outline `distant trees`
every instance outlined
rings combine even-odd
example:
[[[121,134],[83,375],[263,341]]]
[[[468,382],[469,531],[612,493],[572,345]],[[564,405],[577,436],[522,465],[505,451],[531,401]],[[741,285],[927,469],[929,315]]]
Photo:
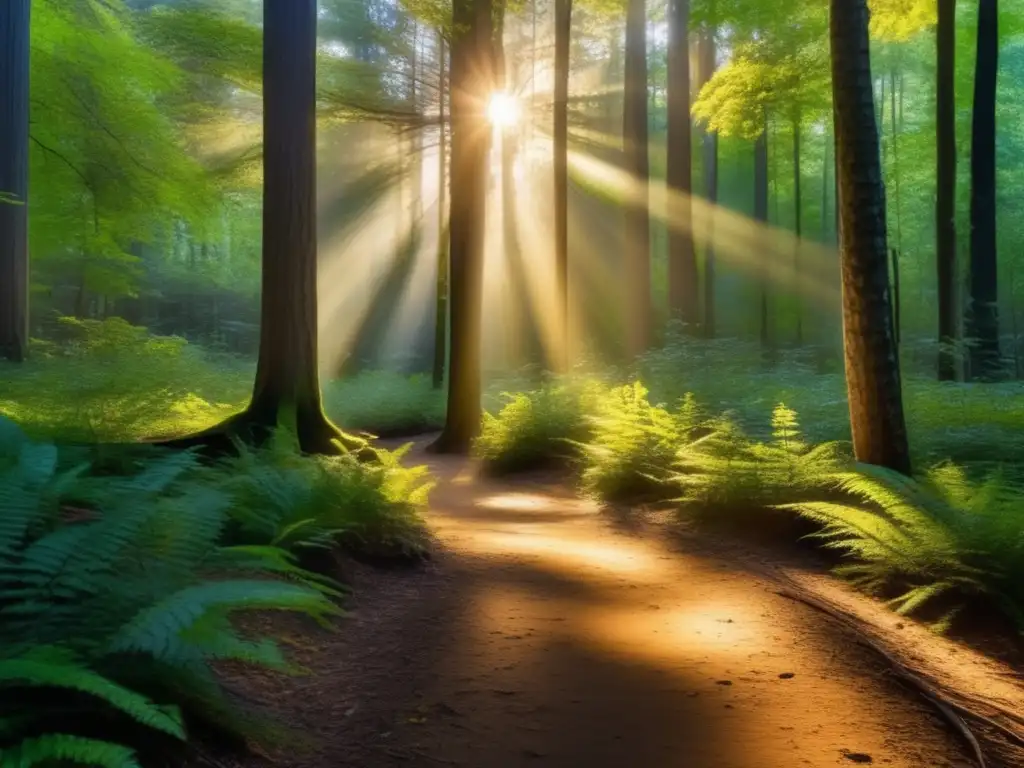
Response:
[[[29,138],[29,64],[30,0],[5,0],[0,6],[0,357],[20,363],[27,356],[29,336],[28,313],[28,204]]]
[[[899,358],[894,332],[887,254],[885,197],[879,155],[879,137],[874,108],[868,34],[868,0],[830,0],[830,33],[839,195],[844,348],[852,437],[856,459],[910,474],[911,464],[902,400]]]

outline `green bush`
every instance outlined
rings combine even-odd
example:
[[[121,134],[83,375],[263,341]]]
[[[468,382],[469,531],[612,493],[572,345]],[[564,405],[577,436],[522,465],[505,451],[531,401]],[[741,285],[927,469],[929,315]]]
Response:
[[[481,459],[484,469],[493,475],[533,469],[566,462],[576,457],[579,443],[588,439],[591,427],[588,417],[600,399],[603,387],[593,379],[573,382],[556,383],[529,391],[512,394],[504,393],[504,403],[496,415],[485,412],[481,433],[474,446],[474,454]]]
[[[296,611],[323,622],[340,612],[329,598],[336,592],[307,578],[287,553],[274,547],[222,547],[219,542],[232,503],[228,494],[184,479],[197,463],[187,452],[162,456],[131,477],[88,477],[85,465],[61,473],[55,446],[30,442],[12,422],[0,418],[0,748],[5,766],[41,764],[134,765],[136,751],[153,750],[155,755],[185,737],[187,724],[203,723],[223,732],[245,734],[250,726],[246,713],[236,711],[215,675],[213,664],[224,659],[290,672],[291,668],[272,639],[243,637],[231,625],[231,615],[240,610],[267,609]]]
[[[401,463],[410,446],[393,451],[370,447],[376,462],[363,462],[348,454],[336,457],[305,457],[299,453],[293,437],[280,429],[267,447],[255,451],[239,445],[240,455],[221,464],[208,479],[211,486],[221,488],[232,497],[229,512],[236,525],[238,540],[250,544],[267,544],[293,550],[340,547],[364,553],[392,553],[403,556],[423,554],[426,546],[426,528],[420,513],[434,484],[425,465],[407,468]]]
[[[386,371],[366,371],[348,379],[325,382],[323,396],[325,409],[332,419],[349,431],[364,431],[383,437],[412,435],[438,429],[443,426],[445,411],[444,391],[433,388],[430,378],[422,375],[408,376]]]
[[[583,470],[581,479],[584,491],[606,501],[623,501],[631,499],[666,497],[667,487],[664,482],[681,446],[699,438],[704,419],[694,399],[690,396],[684,397],[677,409],[671,412],[662,405],[651,405],[647,390],[639,381],[609,390],[600,400],[595,415],[590,417],[591,433],[589,440],[582,447]]]

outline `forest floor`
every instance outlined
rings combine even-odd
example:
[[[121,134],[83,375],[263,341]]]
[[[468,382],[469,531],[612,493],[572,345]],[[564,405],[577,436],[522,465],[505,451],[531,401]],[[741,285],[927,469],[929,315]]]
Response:
[[[792,768],[865,764],[912,768],[976,766],[971,750],[933,705],[898,681],[883,658],[863,644],[861,635],[804,603],[785,597],[765,561],[703,536],[685,542],[623,526],[548,477],[482,480],[464,460],[425,457],[439,479],[429,518],[437,537],[437,553],[424,567],[383,569],[346,562],[344,576],[354,589],[350,614],[335,633],[297,623],[285,628],[288,643],[311,674],[300,678],[247,677],[226,680],[301,736],[264,757],[268,762],[289,768],[366,767],[559,768]],[[897,624],[895,616],[822,579],[827,596],[877,629],[898,626],[903,635],[881,638],[895,657],[916,659],[917,668],[962,688],[979,688],[1013,708],[1023,701],[1018,684],[991,661],[915,626]],[[216,765],[265,765],[264,758],[242,761],[218,759]],[[289,618],[267,617],[279,632]],[[815,589],[813,573],[801,586]]]

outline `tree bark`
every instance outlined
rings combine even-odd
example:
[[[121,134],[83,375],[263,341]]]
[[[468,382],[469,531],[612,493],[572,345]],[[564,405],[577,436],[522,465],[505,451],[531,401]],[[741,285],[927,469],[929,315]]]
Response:
[[[697,267],[692,228],[692,137],[690,109],[689,17],[690,9],[689,0],[668,0],[669,27],[667,61],[667,169],[666,182],[669,194],[668,217],[668,298],[670,318],[682,320],[688,329],[695,330],[699,316],[698,296],[699,292]]]
[[[716,133],[702,129],[702,164],[704,197],[708,207],[707,220],[707,235],[704,254],[703,313],[703,330],[705,338],[714,338],[716,329],[715,304],[715,216],[718,194],[718,138]],[[703,88],[713,75],[716,67],[715,26],[709,26],[702,31],[699,43],[699,55],[700,69],[699,88]]]
[[[27,357],[29,337],[29,311],[28,202],[29,158],[30,0],[5,0],[0,6],[0,358],[20,363]]]
[[[467,453],[479,431],[481,420],[481,336],[486,177],[491,131],[485,112],[493,85],[493,24],[491,0],[455,0],[452,13],[453,31],[450,78],[451,134],[450,254],[450,350],[446,422],[441,435],[429,447],[434,453]]]
[[[623,140],[626,169],[637,189],[637,197],[626,205],[625,249],[627,354],[631,360],[648,351],[651,341],[651,295],[649,206],[648,111],[648,77],[646,51],[646,28],[647,22],[645,0],[628,0],[626,26],[623,122]]]
[[[852,438],[856,459],[910,475],[911,465],[902,401],[899,362],[894,334],[886,242],[885,199],[879,156],[879,136],[874,113],[869,44],[867,0],[830,0],[830,32],[839,187],[844,346]]]
[[[937,172],[936,183],[936,251],[938,338],[939,346],[937,364],[938,380],[956,380],[956,360],[953,347],[955,340],[957,323],[956,306],[956,286],[957,274],[956,261],[957,241],[955,217],[957,150],[956,143],[955,68],[955,22],[956,0],[938,0],[936,110]],[[893,126],[897,117],[893,114]]]
[[[568,241],[568,164],[567,160],[568,142],[568,106],[569,64],[572,10],[572,0],[555,0],[555,55],[553,149],[556,283],[558,335],[556,354],[556,371],[567,372],[570,366],[569,360]]]
[[[793,171],[794,193],[794,232],[795,238],[793,271],[796,307],[795,332],[795,345],[803,346],[802,298],[800,293],[801,281],[802,208],[801,187],[801,138],[802,116],[799,107],[795,111],[792,124],[793,136]]]
[[[447,357],[448,325],[449,231],[446,219],[447,210],[446,205],[447,182],[446,173],[447,151],[447,132],[445,112],[446,84],[446,69],[447,53],[443,34],[438,31],[438,58],[439,72],[438,89],[439,109],[438,132],[438,193],[437,210],[438,218],[437,271],[435,317],[435,332],[432,380],[434,389],[439,389],[443,386]]]
[[[766,111],[763,120],[763,130],[754,143],[754,220],[763,225],[768,225],[769,174],[768,120]],[[768,359],[772,343],[768,302],[768,288],[767,265],[761,263],[758,270],[759,310],[759,331],[762,350]]]
[[[996,140],[996,92],[998,68],[998,0],[979,0],[979,6],[971,149],[971,196],[970,279],[972,335],[971,360],[972,377],[984,380],[997,378],[1000,367],[997,261],[995,144]]]

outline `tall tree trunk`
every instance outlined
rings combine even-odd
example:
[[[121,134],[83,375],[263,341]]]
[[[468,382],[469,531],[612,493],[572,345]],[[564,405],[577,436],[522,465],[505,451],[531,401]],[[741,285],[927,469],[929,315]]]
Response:
[[[5,0],[0,6],[0,358],[20,362],[27,357],[29,336],[28,303],[29,269],[28,244],[29,97],[30,0]]]
[[[794,115],[792,124],[793,136],[793,172],[794,194],[794,232],[795,238],[793,271],[796,302],[795,335],[795,342],[798,347],[803,345],[802,299],[800,290],[801,284],[802,209],[801,186],[801,132],[802,116],[798,106]]]
[[[706,129],[701,129],[703,186],[704,196],[707,206],[707,236],[704,249],[703,331],[706,338],[714,338],[716,321],[715,312],[715,214],[717,206],[718,188],[718,139],[717,134]],[[716,30],[712,23],[702,31],[699,43],[699,63],[700,67],[699,88],[703,88],[713,75],[716,67],[716,47],[715,40]],[[711,18],[714,19],[713,5]]]
[[[692,137],[690,111],[689,0],[668,0],[669,28],[667,58],[667,170],[666,181],[669,194],[668,217],[668,298],[670,318],[683,320],[688,330],[695,330],[699,316],[698,298],[699,294],[698,276],[692,228]]]
[[[492,0],[454,0],[452,13],[453,29],[450,76],[451,135],[450,254],[450,353],[446,422],[442,433],[429,449],[437,453],[467,453],[481,427],[481,342],[484,239],[487,183],[486,174],[491,132],[485,112],[493,84],[494,55]]]
[[[956,359],[953,346],[955,342],[957,324],[956,295],[957,270],[956,265],[957,240],[955,217],[957,151],[956,142],[955,69],[955,24],[956,0],[938,0],[936,110],[937,171],[936,184],[936,250],[938,337],[939,346],[937,364],[938,380],[954,380],[956,376]]]
[[[710,339],[715,338],[715,215],[718,205],[718,134],[703,128],[701,134],[701,159],[703,178],[703,196],[708,205],[708,237],[705,246],[705,275],[703,275],[703,335]],[[700,77],[700,88],[706,85],[715,73],[716,61],[715,36],[716,32],[715,27],[711,26],[701,32],[699,45]]]
[[[756,140],[754,147],[754,220],[763,225],[767,225],[769,213],[768,209],[769,195],[769,156],[767,111],[763,119],[763,130]],[[768,300],[768,284],[767,265],[763,263],[758,266],[759,311],[759,324],[760,342],[767,361],[770,357],[769,351],[772,345]]]
[[[971,368],[973,377],[985,380],[997,377],[1000,367],[997,266],[995,145],[996,141],[996,91],[998,68],[998,0],[979,0],[976,70],[975,74],[971,156],[971,198],[970,277],[972,336]]]
[[[303,451],[329,453],[340,434],[323,413],[319,381],[316,212],[316,88],[317,0],[265,0],[263,57],[264,141],[263,240],[261,322],[258,363],[249,416],[262,427],[276,427],[281,411],[294,408],[298,441]]]
[[[422,139],[423,135],[419,127],[410,132],[412,163],[411,176],[412,198],[412,215],[413,227],[418,227],[423,217],[422,183],[423,175]],[[421,67],[419,59],[419,23],[414,20],[412,24],[412,42],[410,64],[410,105],[413,112],[418,115],[420,107],[420,96],[418,85]]]
[[[882,466],[907,474],[912,470],[902,402],[899,362],[894,334],[886,241],[885,197],[879,158],[879,139],[872,100],[867,0],[830,0],[830,29],[833,87],[840,192],[841,254],[844,344],[851,427],[855,455],[859,461]]]
[[[627,290],[626,313],[627,339],[627,354],[632,360],[649,350],[651,339],[651,303],[648,130],[647,118],[648,98],[648,80],[646,50],[646,30],[647,22],[645,0],[627,0],[623,122],[623,141],[626,159],[626,169],[638,190],[637,197],[626,206],[626,263],[625,267]]]
[[[439,31],[437,36],[439,73],[438,88],[439,109],[438,128],[438,174],[437,229],[438,233],[437,254],[437,274],[435,316],[435,332],[432,380],[435,389],[439,389],[443,386],[447,355],[448,327],[449,233],[447,221],[446,193],[447,189],[446,167],[447,157],[447,132],[445,112],[446,86],[446,67],[447,53],[443,34]]]
[[[556,359],[556,369],[562,372],[569,370],[569,355],[568,246],[568,173],[567,152],[568,132],[567,113],[572,5],[572,0],[555,0],[555,36],[553,158],[554,183],[555,248],[557,305],[556,309],[558,328]]]

